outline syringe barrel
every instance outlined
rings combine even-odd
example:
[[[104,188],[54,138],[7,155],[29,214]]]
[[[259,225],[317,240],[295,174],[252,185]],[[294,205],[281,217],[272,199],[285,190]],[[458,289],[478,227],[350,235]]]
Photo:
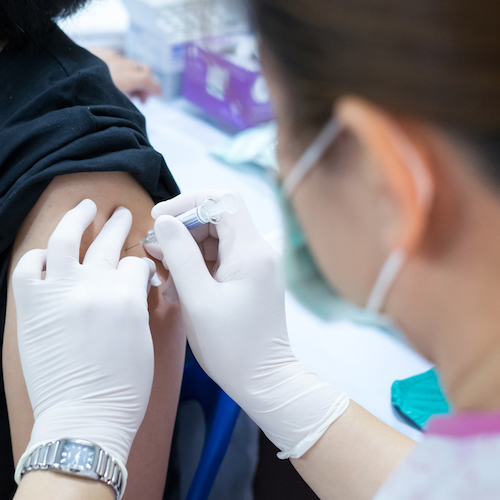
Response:
[[[201,225],[209,223],[217,224],[221,219],[221,214],[225,212],[234,213],[238,210],[238,204],[237,199],[230,193],[223,196],[220,201],[208,197],[204,203],[176,217],[179,221],[183,223],[189,231]],[[159,244],[153,229],[148,232],[146,239],[139,240],[141,244]]]
[[[204,205],[201,205],[184,213],[176,217],[177,219],[185,225],[188,230],[191,230],[199,226],[209,222],[209,220],[203,212]]]

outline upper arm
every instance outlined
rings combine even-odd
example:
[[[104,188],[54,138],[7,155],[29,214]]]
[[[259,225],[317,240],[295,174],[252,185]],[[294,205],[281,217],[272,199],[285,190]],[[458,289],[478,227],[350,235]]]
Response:
[[[18,260],[24,253],[33,248],[46,248],[49,237],[64,214],[86,198],[92,199],[97,205],[97,214],[94,221],[85,233],[82,243],[82,253],[84,253],[106,221],[117,207],[124,206],[132,211],[134,221],[125,248],[136,244],[154,224],[154,220],[150,216],[150,211],[153,205],[153,201],[149,195],[131,176],[123,172],[93,172],[91,173],[78,173],[60,176],[53,179],[25,220],[18,232],[15,242],[11,259],[11,272],[15,266]],[[139,246],[126,253],[129,255],[147,256],[145,251]]]
[[[154,203],[148,193],[129,175],[123,172],[94,172],[70,174],[54,178],[24,221],[18,232],[13,249],[9,274],[9,284],[3,353],[3,363],[5,386],[15,461],[19,459],[29,441],[33,420],[31,407],[22,374],[17,345],[15,307],[10,280],[12,272],[22,255],[32,248],[46,248],[49,237],[64,214],[85,198],[91,198],[97,205],[97,216],[84,235],[81,250],[81,257],[117,206],[124,206],[132,212],[133,220],[132,228],[125,244],[125,249],[137,244],[153,226],[154,221],[149,214]],[[151,433],[156,436],[156,442],[160,443],[162,439],[158,432],[166,435],[161,453],[166,453],[166,459],[160,463],[160,477],[168,461],[169,434],[175,418],[176,404],[182,373],[185,339],[177,307],[167,304],[161,297],[159,288],[152,288],[149,298],[150,322],[155,348],[155,378],[150,405],[157,406],[147,413],[140,431],[141,435],[147,432],[146,426],[156,428]],[[136,462],[143,464],[145,451],[133,451],[141,445],[135,442],[129,460],[129,464]],[[144,249],[139,245],[121,255],[147,256]],[[167,273],[160,262],[156,265],[162,282],[166,279]],[[145,436],[144,450],[151,444],[152,436]]]

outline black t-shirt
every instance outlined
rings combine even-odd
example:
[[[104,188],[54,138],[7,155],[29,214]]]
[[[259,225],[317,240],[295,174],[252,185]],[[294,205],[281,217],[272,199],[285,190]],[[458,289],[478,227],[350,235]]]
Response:
[[[155,202],[175,196],[180,192],[161,155],[152,148],[147,139],[144,117],[113,84],[107,67],[102,61],[75,44],[55,26],[37,46],[8,44],[0,54],[0,316],[1,322],[0,339],[3,339],[6,298],[7,273],[12,245],[20,226],[44,190],[55,176],[79,172],[110,171],[128,171],[147,191]],[[3,386],[3,376],[0,380],[0,500],[11,497],[14,488],[10,438]]]

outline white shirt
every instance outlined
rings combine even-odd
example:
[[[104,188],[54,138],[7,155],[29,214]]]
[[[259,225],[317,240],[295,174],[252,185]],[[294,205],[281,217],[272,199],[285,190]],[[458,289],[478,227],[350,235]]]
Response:
[[[488,413],[484,414],[464,414],[447,417],[439,417],[431,421],[424,440],[399,467],[381,488],[372,500],[489,500],[500,499],[500,413]]]

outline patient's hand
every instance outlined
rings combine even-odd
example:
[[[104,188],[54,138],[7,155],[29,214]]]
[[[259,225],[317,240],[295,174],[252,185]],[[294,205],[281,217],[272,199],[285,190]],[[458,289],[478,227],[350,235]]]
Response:
[[[156,82],[148,65],[129,60],[113,50],[101,48],[94,48],[90,51],[102,60],[108,65],[113,81],[117,88],[129,97],[137,97],[144,103],[150,95],[161,95],[161,86]]]

